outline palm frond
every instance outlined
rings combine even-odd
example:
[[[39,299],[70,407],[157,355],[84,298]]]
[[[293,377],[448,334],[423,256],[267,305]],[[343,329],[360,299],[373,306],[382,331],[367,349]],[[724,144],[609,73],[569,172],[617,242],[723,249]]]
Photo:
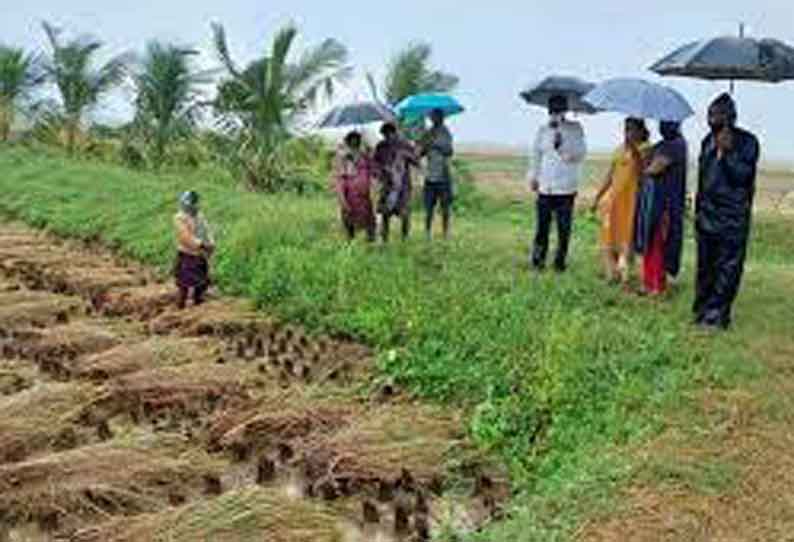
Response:
[[[60,49],[60,44],[59,37],[61,33],[61,29],[54,26],[47,21],[43,21],[42,26],[49,43],[50,48],[54,51]]]
[[[451,74],[431,69],[430,64],[432,53],[432,48],[429,44],[421,42],[414,42],[409,44],[395,55],[389,63],[388,70],[384,83],[386,99],[392,105],[411,95],[424,92],[447,92],[453,90],[458,84],[458,78]]]
[[[213,39],[214,48],[223,66],[230,75],[237,78],[241,77],[240,71],[235,64],[231,56],[229,48],[225,29],[223,25],[219,23],[212,23]]]
[[[297,63],[291,66],[288,87],[289,91],[294,91],[310,84],[315,80],[331,74],[338,74],[343,75],[351,69],[348,65],[349,53],[345,46],[333,39],[327,39],[318,46],[308,49],[302,56]]]
[[[32,90],[41,84],[44,80],[39,57],[31,53],[27,53],[21,49],[0,45],[0,99],[10,103],[22,99],[28,99]]]
[[[162,161],[166,147],[173,139],[190,133],[195,125],[196,119],[201,106],[199,86],[202,82],[203,74],[195,70],[191,59],[198,53],[192,49],[155,41],[149,43],[133,77],[136,90],[136,124],[145,141],[154,143],[154,158],[157,166]]]
[[[377,83],[375,77],[369,70],[366,74],[366,80],[369,87],[370,92],[372,100],[377,103],[382,103],[381,101]]]
[[[455,89],[459,85],[460,79],[455,75],[440,71],[437,71],[427,74],[424,85],[428,92],[449,92]]]

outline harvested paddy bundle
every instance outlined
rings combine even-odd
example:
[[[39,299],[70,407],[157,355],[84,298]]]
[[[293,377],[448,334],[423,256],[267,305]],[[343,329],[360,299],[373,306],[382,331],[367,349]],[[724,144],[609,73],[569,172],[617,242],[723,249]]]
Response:
[[[151,542],[159,540],[167,540],[171,542],[194,542],[200,540],[210,540],[216,542],[339,542],[346,540],[344,531],[339,526],[338,518],[330,511],[320,504],[308,501],[286,499],[280,491],[257,488],[248,488],[226,494],[210,501],[193,503],[183,507],[158,514],[120,520],[78,532],[70,538],[69,542]]]
[[[33,453],[46,449],[67,449],[94,438],[95,428],[82,423],[85,408],[100,396],[101,391],[90,385],[79,383],[48,383],[37,386],[4,398],[0,398],[0,463],[20,461]]]
[[[175,338],[158,336],[130,344],[121,344],[109,350],[84,357],[75,369],[77,376],[98,380],[104,380],[131,373],[163,367],[177,367],[193,363],[207,363],[216,362],[223,357],[222,349],[223,345],[214,339],[206,338]]]
[[[109,516],[130,515],[158,511],[173,501],[200,495],[205,489],[207,477],[219,477],[223,465],[204,454],[188,451],[184,442],[178,439],[153,438],[151,434],[77,449],[21,463],[0,466],[0,510],[4,510],[4,521],[11,525],[34,522],[44,526],[49,531],[69,530],[105,519]]]

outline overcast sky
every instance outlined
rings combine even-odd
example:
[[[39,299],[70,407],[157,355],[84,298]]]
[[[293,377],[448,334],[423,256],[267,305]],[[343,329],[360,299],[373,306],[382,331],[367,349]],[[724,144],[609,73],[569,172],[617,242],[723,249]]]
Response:
[[[790,0],[667,0],[658,4],[611,0],[592,2],[562,2],[519,0],[491,0],[487,2],[469,2],[465,0],[402,0],[395,2],[308,0],[139,0],[132,2],[97,0],[0,0],[0,42],[39,48],[44,44],[39,22],[45,19],[76,33],[90,33],[104,39],[110,52],[142,48],[147,39],[160,38],[208,48],[212,20],[225,23],[233,51],[243,62],[263,50],[275,28],[289,20],[297,23],[307,44],[332,36],[347,44],[360,74],[367,70],[379,73],[391,53],[411,40],[424,39],[434,44],[436,64],[462,77],[458,95],[470,110],[452,123],[459,141],[527,144],[543,116],[541,111],[528,108],[516,96],[523,85],[551,73],[571,73],[595,80],[617,76],[655,77],[645,70],[652,62],[686,41],[737,32],[739,22],[745,22],[750,35],[777,37],[794,44],[794,3]],[[775,86],[758,83],[739,83],[737,90],[741,123],[761,135],[767,157],[794,160],[794,81]],[[687,124],[687,134],[693,142],[703,136],[704,112],[709,100],[728,85],[671,78],[668,82],[686,94],[699,116]],[[610,115],[584,119],[592,147],[601,150],[615,146],[621,119]],[[348,93],[367,96],[366,87],[358,82]],[[124,111],[117,101],[108,108],[114,115]]]

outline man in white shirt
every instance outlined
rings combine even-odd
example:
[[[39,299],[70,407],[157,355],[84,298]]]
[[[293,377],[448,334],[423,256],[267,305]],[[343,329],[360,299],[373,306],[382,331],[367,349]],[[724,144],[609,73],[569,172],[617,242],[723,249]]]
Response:
[[[558,246],[554,264],[555,269],[559,272],[565,271],[569,242],[571,233],[575,198],[577,194],[582,165],[585,159],[587,151],[584,132],[580,123],[568,120],[565,115],[569,109],[567,99],[563,96],[553,96],[549,101],[550,121],[539,129],[532,149],[533,161],[528,176],[532,191],[537,193],[537,230],[532,253],[532,266],[537,270],[545,270],[552,218],[556,219],[558,234]]]

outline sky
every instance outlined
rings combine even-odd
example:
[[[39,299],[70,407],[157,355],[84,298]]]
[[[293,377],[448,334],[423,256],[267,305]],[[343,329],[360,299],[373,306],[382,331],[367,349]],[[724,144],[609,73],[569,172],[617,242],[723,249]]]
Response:
[[[667,0],[658,4],[621,0],[601,0],[597,2],[557,2],[534,0],[493,0],[475,3],[458,0],[401,0],[397,2],[306,0],[159,0],[114,1],[100,0],[0,0],[0,42],[41,50],[45,40],[39,23],[45,19],[75,34],[92,34],[107,43],[106,54],[142,49],[146,41],[157,37],[210,51],[210,22],[224,23],[234,56],[242,63],[263,52],[275,30],[285,22],[296,22],[307,45],[332,36],[349,47],[357,75],[338,98],[342,100],[364,99],[370,96],[362,75],[369,70],[379,77],[393,52],[415,39],[433,43],[435,65],[462,78],[457,95],[469,110],[451,123],[458,142],[503,144],[527,146],[546,113],[522,103],[517,94],[531,82],[551,74],[572,74],[595,81],[624,76],[657,79],[646,67],[681,44],[701,38],[737,33],[741,21],[751,36],[780,38],[794,45],[794,3],[790,0]],[[794,162],[794,81],[778,85],[739,83],[736,90],[741,124],[759,134],[767,159]],[[728,84],[674,78],[663,80],[684,94],[698,114],[684,128],[693,146],[705,133],[705,111],[711,98],[728,89]],[[609,114],[582,118],[592,150],[607,151],[620,143],[621,117]],[[105,117],[116,118],[128,113],[122,99],[115,97],[103,107]],[[215,66],[215,59],[209,52],[202,60],[205,66]]]

